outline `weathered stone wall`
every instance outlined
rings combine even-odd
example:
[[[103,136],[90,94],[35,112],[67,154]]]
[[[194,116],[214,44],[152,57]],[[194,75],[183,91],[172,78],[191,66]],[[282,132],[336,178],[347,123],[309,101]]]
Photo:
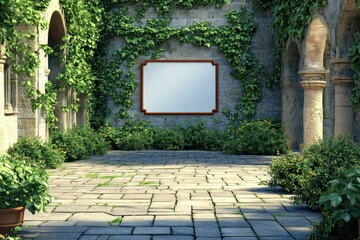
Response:
[[[181,44],[175,39],[171,39],[162,47],[167,50],[163,55],[163,59],[181,60],[188,59],[208,59],[215,60],[219,65],[219,112],[214,115],[209,116],[193,115],[144,115],[140,110],[140,103],[141,99],[140,92],[140,65],[146,58],[139,59],[136,66],[132,70],[137,73],[138,87],[133,97],[134,103],[133,107],[129,110],[129,114],[135,119],[140,119],[149,121],[156,125],[167,126],[173,126],[179,123],[185,123],[191,120],[201,119],[208,127],[214,127],[225,126],[227,120],[222,111],[225,109],[235,110],[235,106],[241,94],[241,88],[239,80],[234,79],[230,74],[232,70],[224,56],[218,51],[218,47],[204,48],[206,47],[199,47],[189,44]],[[220,26],[228,24],[225,16],[228,11],[233,10],[239,10],[240,6],[252,7],[243,0],[234,0],[231,4],[225,5],[220,10],[213,7],[202,7],[190,10],[177,9],[174,14],[171,24],[172,27],[179,27],[190,26],[195,22],[204,21],[209,22],[214,26]],[[272,55],[271,51],[274,46],[273,34],[270,25],[270,13],[261,13],[256,15],[255,19],[257,26],[257,30],[253,39],[252,50],[270,74],[272,71]],[[262,118],[281,119],[281,97],[278,86],[272,91],[268,90],[264,87],[263,98],[257,109],[257,117]],[[113,39],[109,49],[113,50],[122,45],[121,39]],[[146,15],[146,18],[155,18],[156,14],[153,10],[149,10]],[[117,112],[116,107],[109,103],[112,109],[112,115]],[[263,76],[264,85],[267,76]]]

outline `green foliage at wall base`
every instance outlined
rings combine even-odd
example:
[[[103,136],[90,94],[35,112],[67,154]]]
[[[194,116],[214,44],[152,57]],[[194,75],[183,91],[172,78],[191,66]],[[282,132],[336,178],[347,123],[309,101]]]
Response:
[[[8,151],[8,153],[11,157],[11,158],[24,160],[30,165],[40,168],[57,168],[61,166],[61,164],[65,161],[64,154],[55,148],[51,144],[42,142],[40,139],[34,138],[20,138],[18,142],[11,147]]]

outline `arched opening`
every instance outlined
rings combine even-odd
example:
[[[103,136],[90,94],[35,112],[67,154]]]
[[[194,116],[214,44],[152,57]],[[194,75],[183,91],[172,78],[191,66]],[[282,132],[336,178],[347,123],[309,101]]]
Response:
[[[299,70],[299,55],[298,48],[296,43],[291,40],[288,44],[283,57],[282,76],[282,122],[284,129],[286,135],[288,139],[288,144],[292,149],[296,150],[300,149],[300,144],[302,143],[303,133],[302,111],[303,107],[303,92],[300,83],[298,74]]]
[[[59,74],[62,70],[64,66],[63,59],[64,52],[61,47],[63,44],[63,39],[65,35],[65,26],[61,14],[56,11],[52,14],[49,26],[48,41],[48,45],[53,51],[48,57],[48,67],[50,71],[48,78],[52,83],[56,85],[58,89],[57,96],[57,103],[55,111],[55,114],[59,121],[58,125],[60,129],[67,129],[71,127],[70,120],[70,114],[62,109],[63,106],[68,106],[69,96],[71,93],[67,87],[61,86],[61,82],[57,78]]]

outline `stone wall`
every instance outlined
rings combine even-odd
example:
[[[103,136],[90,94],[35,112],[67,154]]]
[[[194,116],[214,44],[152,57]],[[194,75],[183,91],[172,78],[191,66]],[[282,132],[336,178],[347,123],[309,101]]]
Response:
[[[241,89],[240,82],[231,76],[231,69],[225,57],[218,51],[218,47],[204,48],[206,47],[197,47],[190,44],[181,44],[175,39],[171,39],[162,47],[167,50],[163,55],[163,59],[181,60],[190,59],[197,59],[195,60],[208,59],[215,60],[219,65],[219,112],[211,116],[193,115],[144,115],[140,110],[140,103],[141,99],[140,92],[140,65],[146,58],[138,59],[137,64],[132,70],[137,73],[137,81],[138,87],[133,97],[134,105],[128,112],[135,119],[140,119],[152,122],[153,124],[163,126],[173,126],[179,123],[185,123],[189,121],[196,121],[200,119],[209,127],[224,127],[228,121],[222,112],[226,108],[234,111],[236,103],[241,95]],[[235,0],[230,4],[225,5],[220,10],[213,7],[202,7],[190,10],[177,9],[174,14],[171,24],[172,27],[178,27],[191,26],[194,22],[203,21],[209,22],[214,26],[220,26],[228,24],[225,16],[228,11],[233,10],[239,10],[240,6],[252,7],[243,0]],[[273,35],[270,26],[270,12],[257,14],[255,18],[257,26],[257,30],[253,39],[252,50],[264,66],[268,72],[272,72],[272,59],[271,51],[274,46]],[[257,109],[257,118],[268,118],[281,120],[281,97],[278,86],[273,91],[267,90],[264,86],[263,99]],[[114,39],[109,47],[111,52],[122,45],[121,39]],[[146,14],[146,18],[155,18],[157,13],[150,9]],[[112,115],[117,112],[116,107],[109,103],[112,109]],[[267,76],[263,76],[264,84]],[[116,117],[111,116],[112,120]]]

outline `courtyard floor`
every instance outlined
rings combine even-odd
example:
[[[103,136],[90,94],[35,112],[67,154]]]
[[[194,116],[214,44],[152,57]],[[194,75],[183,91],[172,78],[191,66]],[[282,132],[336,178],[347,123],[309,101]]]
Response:
[[[24,239],[49,240],[193,240],[236,240],[259,240],[305,239],[310,232],[311,223],[320,219],[320,214],[312,211],[305,206],[293,206],[288,198],[292,196],[278,188],[269,188],[263,184],[270,178],[267,173],[272,157],[266,156],[230,156],[215,152],[195,151],[146,151],[134,152],[112,151],[103,156],[94,156],[89,160],[71,163],[65,163],[61,169],[50,170],[49,187],[53,200],[46,213],[34,214],[26,213],[24,225],[21,235]]]

